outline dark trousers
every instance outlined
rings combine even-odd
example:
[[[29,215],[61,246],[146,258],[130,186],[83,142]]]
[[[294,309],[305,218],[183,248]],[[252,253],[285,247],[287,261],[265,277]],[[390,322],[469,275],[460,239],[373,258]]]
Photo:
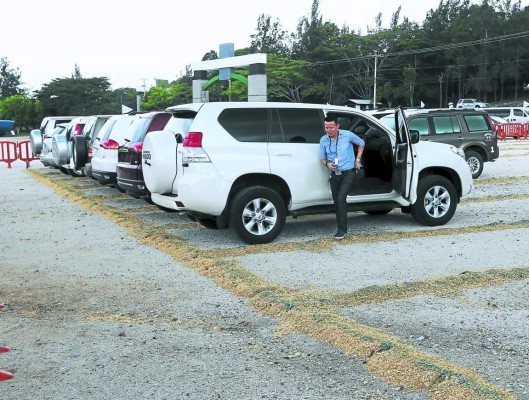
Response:
[[[347,233],[347,205],[346,198],[354,182],[355,174],[355,169],[352,170],[344,171],[341,175],[331,174],[330,180],[330,184],[335,210],[338,228],[338,232],[343,233]]]

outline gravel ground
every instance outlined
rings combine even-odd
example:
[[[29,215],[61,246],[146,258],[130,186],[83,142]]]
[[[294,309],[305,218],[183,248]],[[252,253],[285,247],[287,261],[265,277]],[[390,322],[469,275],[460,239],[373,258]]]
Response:
[[[418,390],[383,377],[373,369],[368,359],[307,328],[284,333],[285,316],[259,312],[250,299],[201,274],[188,264],[133,237],[124,226],[63,197],[32,178],[19,161],[10,169],[0,162],[1,213],[0,218],[0,302],[8,306],[0,315],[0,345],[11,346],[11,352],[0,354],[0,368],[13,372],[16,378],[0,383],[2,399],[378,399],[447,399],[433,390]],[[480,273],[493,275],[470,288],[447,284],[442,290],[348,304],[339,307],[340,316],[397,338],[407,346],[477,373],[481,378],[508,394],[496,398],[529,399],[529,313],[527,307],[529,281],[526,276],[497,284],[497,276],[518,268],[527,271],[527,220],[529,184],[529,142],[502,141],[500,160],[487,164],[473,194],[460,204],[453,220],[445,227],[433,229],[418,226],[410,216],[396,212],[375,218],[356,213],[349,216],[357,238],[372,237],[369,242],[354,238],[339,244],[324,241],[334,228],[334,218],[323,216],[290,220],[279,240],[270,247],[243,246],[229,230],[211,231],[191,223],[185,216],[148,209],[144,201],[125,197],[112,188],[98,187],[89,180],[77,180],[82,192],[117,210],[129,212],[154,228],[168,225],[168,237],[177,236],[190,245],[239,263],[243,270],[274,284],[311,295],[324,290],[330,298],[385,287],[393,288],[431,280],[438,281]],[[74,179],[32,163],[31,168],[66,186]],[[317,252],[295,247],[314,240]],[[502,176],[520,178],[501,183]]]

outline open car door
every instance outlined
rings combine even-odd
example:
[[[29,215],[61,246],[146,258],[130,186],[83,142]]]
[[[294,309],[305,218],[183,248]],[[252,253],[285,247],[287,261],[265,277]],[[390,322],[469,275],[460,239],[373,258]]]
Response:
[[[396,138],[393,161],[393,169],[392,182],[394,190],[400,194],[406,199],[411,201],[412,188],[413,174],[414,170],[415,152],[412,144],[418,142],[418,134],[413,143],[412,141],[404,113],[400,106],[395,111],[395,126]]]

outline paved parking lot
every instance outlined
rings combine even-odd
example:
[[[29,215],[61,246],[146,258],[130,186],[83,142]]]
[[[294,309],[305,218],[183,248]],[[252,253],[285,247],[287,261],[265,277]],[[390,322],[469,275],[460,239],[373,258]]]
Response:
[[[350,213],[351,237],[337,244],[331,237],[336,226],[333,215],[290,219],[276,242],[260,246],[244,246],[231,231],[206,229],[177,213],[168,213],[85,178],[75,179],[33,163],[28,172],[18,163],[10,169],[0,163],[2,202],[0,242],[0,301],[9,307],[0,313],[0,343],[13,348],[0,356],[0,368],[15,372],[15,379],[0,383],[7,399],[86,398],[357,399],[529,399],[529,307],[529,267],[527,257],[529,230],[529,140],[500,142],[500,160],[487,164],[472,194],[459,204],[455,217],[444,227],[429,228],[417,225],[411,216],[394,211],[384,217]]]

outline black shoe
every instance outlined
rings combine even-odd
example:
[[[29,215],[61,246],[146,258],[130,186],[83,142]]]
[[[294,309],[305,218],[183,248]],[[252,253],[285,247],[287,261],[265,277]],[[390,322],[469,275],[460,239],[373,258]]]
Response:
[[[334,236],[334,237],[336,240],[340,240],[344,239],[347,234],[346,232],[337,232]]]

